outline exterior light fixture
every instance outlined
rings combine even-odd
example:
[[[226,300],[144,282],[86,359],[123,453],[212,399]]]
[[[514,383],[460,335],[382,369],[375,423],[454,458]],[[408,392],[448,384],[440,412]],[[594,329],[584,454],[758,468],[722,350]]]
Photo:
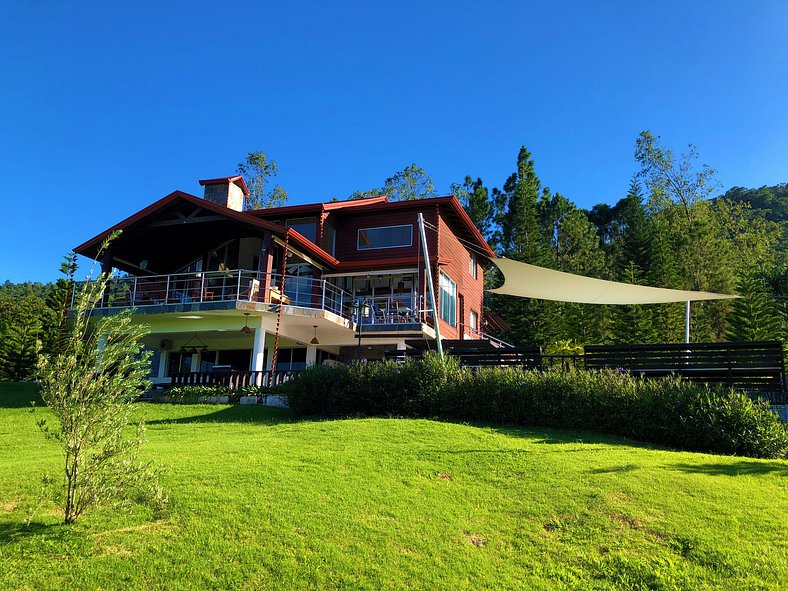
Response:
[[[316,336],[316,331],[318,327],[318,325],[313,325],[314,331],[314,337],[311,339],[310,344],[313,345],[317,345],[320,343],[319,342]]]
[[[248,313],[244,313],[245,319],[245,326],[241,329],[240,330],[241,333],[246,334],[250,334],[252,333],[252,329],[248,327],[248,318],[250,314]]]
[[[188,354],[196,354],[201,352],[203,353],[207,351],[209,347],[197,336],[196,332],[193,337],[192,337],[187,341],[180,347],[180,352]],[[194,344],[193,341],[197,341]]]

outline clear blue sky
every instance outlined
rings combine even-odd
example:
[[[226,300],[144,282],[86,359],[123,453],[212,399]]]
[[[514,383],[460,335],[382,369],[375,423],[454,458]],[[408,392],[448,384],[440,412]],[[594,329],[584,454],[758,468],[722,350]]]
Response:
[[[295,203],[325,200],[374,186],[414,161],[431,173],[441,194],[468,173],[498,187],[513,170],[518,147],[525,145],[532,151],[541,181],[584,207],[621,198],[636,167],[632,153],[637,133],[648,128],[677,152],[694,142],[704,161],[717,169],[721,186],[758,186],[788,181],[788,1],[630,2],[343,2],[333,6],[326,2],[28,2],[6,1],[0,29],[0,130],[2,193],[0,223],[0,281],[53,280],[64,252],[175,189],[201,194],[197,179],[229,175],[247,151],[263,150],[279,162],[281,182]]]

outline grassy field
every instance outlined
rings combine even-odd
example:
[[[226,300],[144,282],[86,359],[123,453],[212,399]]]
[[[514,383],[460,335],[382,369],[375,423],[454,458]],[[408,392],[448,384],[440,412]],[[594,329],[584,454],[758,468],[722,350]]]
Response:
[[[665,451],[617,439],[579,432],[490,428],[419,420],[353,420],[293,423],[285,411],[254,407],[139,405],[149,424],[144,454],[166,469],[164,484],[172,498],[167,517],[155,521],[144,507],[120,514],[105,510],[88,513],[75,526],[65,527],[55,506],[45,506],[28,526],[23,525],[44,473],[61,474],[56,444],[43,439],[25,405],[36,394],[30,386],[0,384],[0,589],[390,589],[788,589],[788,463]]]

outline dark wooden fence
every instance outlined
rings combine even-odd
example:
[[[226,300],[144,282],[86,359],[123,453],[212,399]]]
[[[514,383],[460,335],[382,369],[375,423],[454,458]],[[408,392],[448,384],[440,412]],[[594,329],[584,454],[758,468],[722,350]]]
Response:
[[[538,348],[478,349],[449,348],[446,353],[459,357],[461,364],[468,367],[513,366],[529,369],[587,369],[594,370],[612,368],[645,378],[677,375],[694,382],[712,385],[723,385],[750,392],[771,393],[769,397],[775,403],[786,403],[784,356],[781,341],[763,342],[667,344],[653,345],[612,345],[586,346],[584,355],[543,355]],[[390,359],[418,358],[425,354],[423,350],[410,349],[406,351],[388,351],[385,356]]]
[[[743,390],[765,392],[783,392],[785,384],[785,370],[782,343],[778,341],[763,342],[729,343],[705,343],[615,346],[603,345],[585,347],[584,363],[587,369],[617,368],[644,377],[659,377],[671,375],[679,375],[694,382],[708,384],[719,384]]]

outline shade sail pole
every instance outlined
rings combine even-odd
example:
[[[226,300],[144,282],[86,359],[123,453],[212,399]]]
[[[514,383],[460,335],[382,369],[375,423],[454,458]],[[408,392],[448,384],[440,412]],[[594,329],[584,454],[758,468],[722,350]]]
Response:
[[[434,323],[434,327],[438,353],[443,358],[443,351],[440,333],[439,323],[439,319],[437,314],[437,310],[428,252],[425,232],[424,221],[422,213],[418,213],[418,222],[425,263],[425,271],[428,289],[428,293],[432,310]]]
[[[685,324],[685,343],[690,344],[690,330],[691,308],[691,301],[687,299],[686,303]]]

